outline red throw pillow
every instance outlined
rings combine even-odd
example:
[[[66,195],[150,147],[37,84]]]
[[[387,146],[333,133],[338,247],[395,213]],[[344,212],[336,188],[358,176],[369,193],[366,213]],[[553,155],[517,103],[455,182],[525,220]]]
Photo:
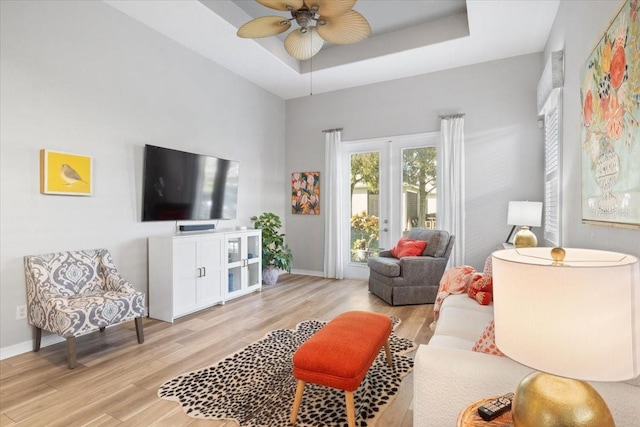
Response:
[[[468,291],[468,296],[476,300],[479,304],[483,305],[487,305],[491,303],[492,299],[492,276],[484,274],[476,274],[473,278],[469,286]]]
[[[426,247],[427,243],[426,241],[403,237],[402,236],[395,247],[391,249],[391,255],[396,258],[400,258],[410,256],[417,256],[421,255]]]

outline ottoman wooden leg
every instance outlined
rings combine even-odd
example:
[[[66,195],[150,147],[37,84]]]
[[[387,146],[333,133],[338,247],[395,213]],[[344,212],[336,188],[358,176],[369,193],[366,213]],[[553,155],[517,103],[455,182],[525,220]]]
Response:
[[[348,426],[351,427],[355,427],[355,409],[353,392],[351,391],[346,391],[345,389],[345,397],[347,413]]]
[[[305,386],[305,381],[299,380],[298,379],[295,398],[290,419],[291,424],[295,424],[296,420],[297,420],[297,416],[303,395]]]
[[[392,367],[392,357],[391,353],[389,340],[387,339],[384,346],[386,355],[386,359],[390,367],[391,365]]]

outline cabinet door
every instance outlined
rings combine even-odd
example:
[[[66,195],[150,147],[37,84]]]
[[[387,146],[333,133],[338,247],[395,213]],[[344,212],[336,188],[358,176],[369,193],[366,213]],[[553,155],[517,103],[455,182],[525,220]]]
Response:
[[[262,251],[261,236],[261,232],[257,231],[255,232],[247,233],[246,238],[247,243],[246,245],[247,249],[246,284],[248,288],[255,288],[261,286],[261,278],[262,274],[261,269],[261,255]]]
[[[201,239],[198,254],[199,262],[198,264],[201,268],[197,286],[197,298],[198,306],[202,307],[212,305],[222,300],[222,281],[223,259],[223,241],[222,236],[208,236]]]
[[[242,235],[234,234],[227,234],[225,239],[227,252],[227,274],[225,291],[225,295],[228,297],[238,293],[242,291],[243,273],[243,269],[246,250],[246,243],[242,240]]]
[[[197,289],[196,291],[198,276],[198,239],[179,239],[174,242],[174,252],[173,265],[174,269],[173,290],[173,303],[174,317],[176,317],[194,310],[197,308]]]

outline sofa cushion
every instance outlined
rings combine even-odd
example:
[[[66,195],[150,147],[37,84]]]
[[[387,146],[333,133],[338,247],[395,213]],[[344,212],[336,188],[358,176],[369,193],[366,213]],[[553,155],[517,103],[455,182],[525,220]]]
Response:
[[[405,237],[401,237],[395,247],[391,249],[391,255],[396,258],[400,258],[410,256],[421,256],[427,245],[427,241],[413,239]]]
[[[470,342],[472,344],[466,349],[471,350],[471,347],[482,334],[486,326],[493,318],[493,311],[477,311],[454,307],[447,307],[440,312],[440,316],[433,335],[443,335],[457,337]],[[464,298],[478,307],[478,304],[471,300],[465,294]]]
[[[449,232],[442,230],[433,230],[418,228],[414,228],[409,231],[407,235],[408,238],[427,241],[427,244],[422,255],[426,256],[439,257],[444,257],[449,241]]]
[[[368,259],[368,267],[372,270],[385,276],[390,277],[398,277],[400,274],[400,260],[396,258],[378,257],[373,257]]]
[[[493,319],[487,325],[485,329],[481,335],[472,347],[472,351],[499,356],[505,356],[498,348],[495,343],[495,324]]]

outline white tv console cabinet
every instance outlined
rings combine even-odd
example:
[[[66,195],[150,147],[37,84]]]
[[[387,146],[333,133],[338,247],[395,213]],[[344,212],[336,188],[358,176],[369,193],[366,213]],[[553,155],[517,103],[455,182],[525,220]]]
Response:
[[[261,230],[223,230],[214,232],[198,233],[186,233],[178,235],[148,237],[149,273],[149,316],[156,319],[171,322],[178,318],[229,300],[261,289]]]

